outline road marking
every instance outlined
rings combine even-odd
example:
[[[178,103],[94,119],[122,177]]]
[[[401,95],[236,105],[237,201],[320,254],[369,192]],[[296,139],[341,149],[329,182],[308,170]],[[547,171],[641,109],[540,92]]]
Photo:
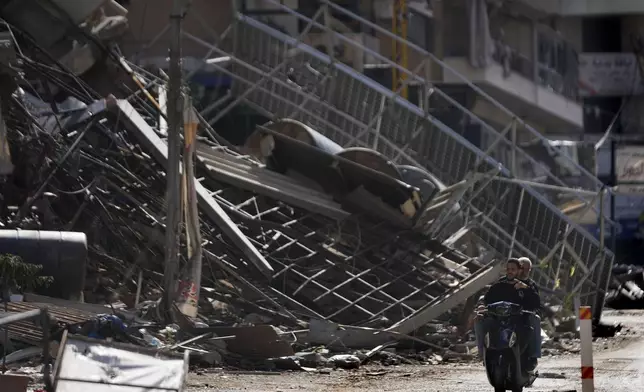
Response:
[[[592,320],[591,308],[586,306],[581,306],[580,309],[580,320]]]
[[[591,367],[586,367],[582,366],[581,368],[582,380],[587,379],[593,379],[594,377],[594,369],[591,365]]]

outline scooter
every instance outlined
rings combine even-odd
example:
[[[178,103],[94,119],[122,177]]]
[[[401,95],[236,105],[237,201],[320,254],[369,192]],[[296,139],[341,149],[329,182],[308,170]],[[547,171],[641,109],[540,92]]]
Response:
[[[528,359],[526,355],[529,344],[529,337],[533,329],[525,321],[525,316],[533,313],[523,310],[520,305],[508,302],[497,302],[487,305],[485,309],[479,316],[485,319],[486,331],[484,338],[484,351],[483,356],[488,380],[496,392],[504,392],[508,390],[515,392],[522,392],[524,387],[532,386],[539,373],[526,370]]]

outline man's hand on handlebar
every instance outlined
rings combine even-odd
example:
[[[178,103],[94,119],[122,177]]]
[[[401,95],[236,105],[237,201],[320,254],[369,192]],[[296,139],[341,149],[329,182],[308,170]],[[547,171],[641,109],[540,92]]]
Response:
[[[516,280],[518,281],[514,284],[514,288],[517,289],[524,289],[528,288],[527,284],[523,283],[525,282],[520,281]]]

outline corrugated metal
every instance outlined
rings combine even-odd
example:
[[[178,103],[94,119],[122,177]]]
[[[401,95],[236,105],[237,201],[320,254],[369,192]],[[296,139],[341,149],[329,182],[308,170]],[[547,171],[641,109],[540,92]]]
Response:
[[[343,219],[349,216],[348,212],[344,211],[338,203],[334,202],[330,196],[326,194],[302,185],[287,176],[277,173],[258,165],[253,165],[248,161],[237,158],[229,154],[204,145],[197,145],[197,155],[210,171],[213,178],[249,191],[253,191],[275,199],[280,200],[311,211],[336,219]]]
[[[46,307],[51,317],[61,324],[68,325],[84,322],[97,314],[95,313],[59,306],[43,303],[12,302],[7,304],[8,312],[13,313],[19,313]],[[10,339],[29,344],[39,345],[42,340],[42,332],[41,327],[31,322],[24,321],[9,325],[9,335]],[[4,314],[4,305],[0,306],[0,314]]]

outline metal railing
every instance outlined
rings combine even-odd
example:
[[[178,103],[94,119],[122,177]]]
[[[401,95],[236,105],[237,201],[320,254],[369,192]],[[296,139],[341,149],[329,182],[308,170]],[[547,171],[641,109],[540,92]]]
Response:
[[[324,4],[337,12],[350,17],[390,39],[394,39],[407,47],[410,51],[440,67],[446,72],[454,76],[484,99],[500,110],[510,118],[514,119],[522,132],[527,132],[531,137],[542,141],[545,147],[551,149],[547,144],[548,140],[538,131],[520,119],[512,112],[457,71],[431,53],[408,41],[396,36],[389,31],[366,19],[339,6],[328,0],[319,0]],[[435,93],[440,93],[440,89],[432,85],[423,77],[425,69],[421,67],[418,71],[414,72],[403,68],[377,53],[373,53],[370,49],[355,47],[365,51],[405,73],[416,82],[423,83],[432,88]],[[281,10],[306,22],[312,21],[274,0],[263,0],[276,7],[280,6]],[[595,176],[576,162],[571,160],[571,164],[578,166],[583,175],[589,177],[589,184],[594,185],[598,189],[603,185]],[[503,134],[481,119],[468,111],[467,115],[476,123],[480,124],[490,132]],[[327,28],[326,31],[342,40],[342,35]],[[326,29],[324,25],[316,23],[315,27]],[[346,40],[342,41],[352,44]]]
[[[500,132],[471,113],[454,99],[419,75],[425,63],[413,71],[400,69],[409,76],[407,80],[420,83],[430,95],[437,96],[447,105],[459,108],[465,116],[480,124],[489,137],[490,142],[485,152],[431,113],[426,105],[424,110],[346,65],[302,43],[302,39],[313,26],[324,29],[325,25],[316,22],[322,11],[309,19],[284,6],[288,13],[301,19],[307,26],[298,38],[285,35],[256,20],[239,14],[235,23],[213,44],[184,32],[187,38],[200,43],[209,50],[206,56],[225,56],[230,62],[230,66],[214,65],[217,71],[233,79],[231,90],[233,101],[217,113],[218,119],[238,103],[244,103],[270,118],[292,118],[304,122],[345,147],[354,145],[376,149],[397,163],[425,167],[448,186],[464,181],[472,183],[459,201],[483,246],[505,257],[513,251],[542,263],[540,283],[545,287],[559,293],[575,293],[582,296],[582,303],[601,307],[613,259],[613,254],[603,248],[599,241],[568,218],[544,196],[541,189],[515,180],[512,166],[519,158],[539,166],[537,161],[512,142],[522,123],[517,118]],[[577,168],[592,191],[559,188],[587,201],[593,208],[596,200],[595,190],[602,184],[573,160],[567,159],[568,165]],[[472,181],[472,173],[489,172],[493,168],[506,180]],[[549,178],[554,185],[565,186],[567,181],[550,174]],[[440,239],[451,233],[432,232]],[[506,157],[507,166],[499,165],[499,159]],[[337,40],[347,42],[345,37],[338,34]],[[361,49],[376,57],[367,47]],[[464,85],[476,87],[464,79]]]
[[[535,168],[539,168],[545,173],[550,183],[557,185],[570,187],[569,192],[575,195],[582,200],[589,201],[587,195],[576,191],[580,184],[583,189],[598,190],[604,185],[593,174],[566,155],[562,154],[550,145],[548,140],[532,127],[521,120],[506,108],[460,74],[430,53],[408,41],[404,40],[383,28],[326,0],[320,1],[337,12],[353,18],[387,37],[404,43],[410,50],[414,51],[425,60],[413,70],[408,70],[395,63],[373,50],[365,47],[322,24],[314,18],[309,18],[273,0],[263,0],[286,14],[294,16],[304,23],[327,32],[336,42],[342,42],[356,50],[364,52],[388,65],[397,69],[407,76],[406,82],[423,85],[426,95],[432,95],[446,106],[458,109],[463,116],[473,123],[481,126],[482,130],[489,138],[499,140],[492,144],[494,148],[488,149],[488,153],[511,169],[520,161],[527,162]],[[431,62],[443,68],[443,72],[448,72],[463,81],[463,85],[468,87],[507,115],[512,121],[499,131],[479,117],[475,115],[450,95],[430,83],[427,76],[430,71]],[[517,146],[517,140],[534,140],[541,143],[551,155],[562,159],[578,169],[580,174],[579,178],[574,181],[570,182],[570,178],[560,178],[554,175],[549,167],[538,161]],[[513,158],[506,162],[502,157],[509,155]],[[369,123],[368,129],[374,127],[377,121]],[[307,32],[303,32],[300,37],[306,36]],[[505,154],[508,149],[512,154]]]
[[[499,166],[498,162],[440,121],[365,76],[292,38],[278,32],[253,19],[240,15],[232,31],[234,38],[228,47],[215,48],[229,55],[233,64],[230,70],[221,67],[221,71],[234,77],[232,93],[271,118],[289,117],[305,122],[342,145],[357,145],[376,149],[398,163],[426,167],[447,185],[467,180],[470,173],[489,170]],[[472,221],[476,222],[478,235],[488,247],[505,256],[513,249],[536,260],[544,260],[566,237],[576,255],[565,252],[549,257],[555,261],[556,267],[545,266],[541,281],[544,286],[564,292],[576,289],[584,298],[581,302],[594,304],[605,288],[603,280],[590,275],[600,270],[589,267],[587,273],[570,274],[579,258],[587,258],[589,266],[597,261],[593,255],[601,254],[601,266],[612,264],[613,255],[609,252],[602,253],[600,243],[568,218],[533,188],[522,184],[492,183],[485,187],[478,187],[463,195]],[[510,170],[501,166],[501,174],[511,177]],[[369,127],[375,118],[380,120],[376,127]],[[585,192],[584,197],[590,197],[591,192]]]
[[[20,313],[10,314],[5,313],[0,319],[0,328],[7,330],[11,324],[26,321],[32,321],[40,325],[42,332],[43,367],[43,380],[46,392],[53,392],[53,387],[50,375],[50,332],[51,320],[47,308],[42,309],[36,309]]]
[[[558,34],[552,31],[543,31],[537,34],[537,39],[536,43],[538,48],[536,61],[538,68],[537,83],[573,100],[579,100],[579,84],[578,86],[579,69],[578,54],[571,44],[562,39]]]

